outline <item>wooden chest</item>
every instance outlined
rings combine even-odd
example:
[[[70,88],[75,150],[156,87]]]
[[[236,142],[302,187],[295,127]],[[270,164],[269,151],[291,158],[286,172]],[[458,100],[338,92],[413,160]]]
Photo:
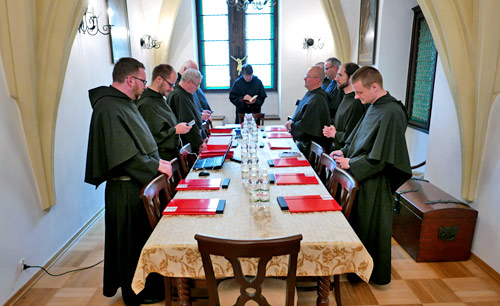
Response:
[[[409,180],[396,191],[393,224],[393,236],[398,242],[417,262],[424,261],[455,261],[468,260],[470,256],[470,251],[478,212],[466,204],[445,203],[425,204],[426,201],[460,201],[428,182],[415,180]]]

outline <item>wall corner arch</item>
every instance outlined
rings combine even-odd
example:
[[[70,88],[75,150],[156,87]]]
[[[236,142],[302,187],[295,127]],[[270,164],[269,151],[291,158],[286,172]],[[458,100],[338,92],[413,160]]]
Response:
[[[55,204],[54,167],[54,143],[57,114],[67,66],[73,42],[84,11],[88,4],[88,0],[0,0],[0,53],[6,75],[8,89],[11,96],[16,100],[20,113],[32,169],[36,181],[42,209],[47,210]]]
[[[475,200],[480,168],[483,163],[485,142],[490,112],[500,87],[500,58],[500,20],[497,15],[500,10],[500,2],[495,0],[470,0],[456,1],[434,0],[417,0],[428,23],[436,45],[457,111],[461,143],[462,167],[462,197],[469,201]]]
[[[321,0],[322,5],[329,24],[332,33],[335,49],[335,55],[342,63],[350,61],[351,46],[351,42],[347,25],[340,0]]]

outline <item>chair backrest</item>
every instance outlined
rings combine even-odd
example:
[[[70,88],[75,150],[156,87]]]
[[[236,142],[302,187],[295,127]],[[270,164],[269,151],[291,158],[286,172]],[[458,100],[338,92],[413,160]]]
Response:
[[[192,148],[190,143],[188,143],[181,148],[179,152],[179,156],[178,158],[180,162],[182,171],[182,175],[184,179],[185,178],[194,164],[196,160],[196,156],[197,155],[192,152]]]
[[[337,163],[334,161],[332,157],[325,153],[322,153],[320,157],[320,161],[318,167],[319,171],[318,175],[325,186],[328,190],[330,184],[334,169],[337,167]]]
[[[302,239],[302,234],[286,237],[269,239],[249,240],[234,240],[200,235],[196,233],[195,238],[198,243],[198,248],[201,255],[206,278],[209,297],[209,305],[214,306],[219,302],[216,279],[210,255],[224,256],[231,263],[236,280],[240,287],[240,295],[234,305],[244,305],[247,301],[252,300],[261,305],[269,305],[262,293],[262,284],[264,280],[267,264],[273,256],[289,255],[288,272],[286,288],[286,305],[294,305],[297,263],[298,253],[300,250],[300,242]],[[245,277],[242,270],[239,258],[259,258],[256,277],[251,279]]]
[[[425,171],[421,171],[426,169],[416,170],[414,170],[420,168],[426,165],[426,160],[424,160],[424,161],[416,165],[411,165],[412,173],[413,178],[417,178],[424,179],[425,173]]]
[[[213,126],[211,121],[210,121],[207,120],[202,123],[203,130],[204,128],[205,133],[207,136],[208,138],[211,134],[211,131],[210,130]]]
[[[140,195],[140,197],[143,201],[144,206],[146,210],[151,227],[154,229],[159,221],[162,215],[163,210],[171,199],[169,183],[165,174],[161,174],[153,179],[142,188]]]
[[[265,113],[252,113],[252,117],[253,116],[255,121],[257,125],[262,126],[264,126],[264,123]],[[244,122],[244,117],[245,113],[238,113],[239,122],[240,124]]]
[[[172,175],[168,180],[168,187],[172,198],[175,195],[176,191],[175,189],[178,184],[183,177],[181,170],[181,167],[178,158],[175,158],[169,161],[172,167]]]
[[[330,193],[342,207],[342,211],[346,219],[349,220],[351,212],[359,186],[358,183],[353,176],[343,169],[336,166],[336,162],[327,154],[323,153],[321,157],[321,163],[325,172],[326,182],[325,186],[326,186]]]
[[[419,168],[425,165],[426,164],[426,160],[424,160],[424,161],[416,165],[412,165],[411,168],[412,170],[415,169]]]
[[[313,141],[311,141],[310,152],[308,158],[308,160],[311,166],[316,172],[319,176],[320,170],[320,165],[321,155],[322,155],[324,151],[321,145]]]

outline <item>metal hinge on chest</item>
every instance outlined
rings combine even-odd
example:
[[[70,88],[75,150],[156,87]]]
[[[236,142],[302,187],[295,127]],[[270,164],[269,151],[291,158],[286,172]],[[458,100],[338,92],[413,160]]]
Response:
[[[403,194],[411,192],[416,192],[421,191],[417,188],[415,189],[410,189],[397,192],[395,197],[395,201],[393,207],[393,214],[398,215],[400,212],[401,207],[400,196]]]

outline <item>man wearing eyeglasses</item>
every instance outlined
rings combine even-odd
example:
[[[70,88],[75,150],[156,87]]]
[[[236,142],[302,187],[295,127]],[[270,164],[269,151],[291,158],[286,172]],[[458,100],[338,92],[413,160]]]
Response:
[[[322,86],[322,87],[328,94],[328,102],[331,120],[335,119],[336,112],[343,98],[343,91],[338,88],[338,85],[335,79],[338,73],[339,68],[341,65],[341,61],[334,57],[332,57],[325,60],[324,70],[326,77],[331,81],[326,87]]]
[[[325,75],[325,79],[324,77],[321,87],[323,90],[327,90],[326,89],[330,83],[330,79]],[[324,64],[326,64],[322,61],[315,64],[315,65],[319,67],[323,70],[324,70]]]
[[[160,64],[154,68],[152,75],[152,84],[145,90],[137,104],[139,111],[148,125],[158,147],[160,157],[165,160],[171,160],[177,156],[181,147],[180,137],[179,135],[188,133],[192,128],[185,122],[178,123],[177,119],[171,108],[166,102],[165,97],[174,90],[174,85],[177,75],[173,67],[167,64]]]
[[[199,110],[203,121],[210,121],[212,120],[211,116],[212,112],[206,96],[202,90],[200,85],[193,95],[193,100],[195,104]],[[177,77],[175,85],[176,86],[178,85],[184,72],[185,71],[190,68],[192,69],[199,70],[199,68],[196,62],[192,60],[186,60],[180,68]]]
[[[308,91],[301,100],[293,116],[285,125],[292,135],[298,146],[305,156],[309,156],[311,141],[314,141],[323,146],[327,145],[330,141],[323,135],[322,131],[324,124],[330,122],[330,117],[328,109],[328,102],[327,93],[320,88],[324,77],[324,72],[319,66],[312,66],[307,72],[304,78],[305,86]]]
[[[201,115],[195,104],[193,95],[199,87],[202,79],[201,73],[197,70],[189,68],[183,74],[179,83],[167,97],[167,103],[170,107],[175,115],[178,121],[183,122],[190,122],[191,120],[195,120],[195,124],[191,127],[193,128],[187,133],[180,136],[184,144],[191,143],[192,150],[196,153],[200,151],[206,150],[206,145],[205,141],[207,138],[203,132],[202,123],[203,123]]]
[[[89,90],[89,97],[93,110],[90,124],[85,181],[97,187],[106,181],[105,198],[105,233],[103,291],[104,296],[113,297],[120,287],[123,299],[127,306],[139,305],[147,300],[162,300],[164,292],[163,278],[157,274],[147,278],[146,287],[138,296],[130,289],[136,266],[143,246],[152,232],[146,212],[139,196],[141,188],[160,172],[172,176],[171,164],[167,161],[160,159],[155,141],[146,123],[139,112],[134,102],[142,93],[146,87],[144,65],[133,58],[121,58],[115,65],[113,71],[113,82],[110,87],[102,86]]]

